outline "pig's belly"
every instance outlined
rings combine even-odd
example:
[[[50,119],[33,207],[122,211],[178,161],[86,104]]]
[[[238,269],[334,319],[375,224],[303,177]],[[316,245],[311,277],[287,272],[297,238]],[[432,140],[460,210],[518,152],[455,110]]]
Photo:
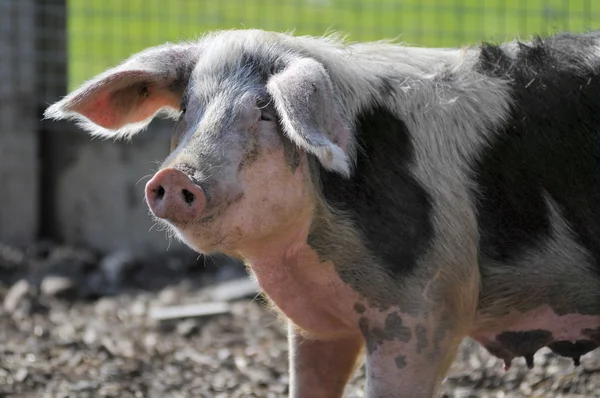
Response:
[[[507,367],[509,367],[512,359],[516,357],[524,357],[529,367],[533,367],[533,355],[540,349],[547,346],[558,355],[572,358],[577,366],[579,362],[579,357],[600,346],[600,316],[573,314],[558,315],[548,306],[543,306],[536,309],[523,313],[512,312],[507,315],[492,319],[481,315],[476,323],[478,327],[471,333],[471,337],[478,341],[492,354],[504,360]]]

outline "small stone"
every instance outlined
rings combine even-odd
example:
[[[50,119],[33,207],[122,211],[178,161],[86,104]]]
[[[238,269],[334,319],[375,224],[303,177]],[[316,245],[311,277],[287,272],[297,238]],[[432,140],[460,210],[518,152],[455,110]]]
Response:
[[[159,293],[158,298],[159,303],[165,305],[170,305],[175,303],[178,301],[179,295],[176,290],[172,287],[166,287]]]
[[[118,357],[132,358],[135,354],[134,344],[131,341],[122,339],[116,340],[112,339],[106,335],[105,337],[101,339],[102,346],[111,354]]]
[[[28,372],[26,368],[19,368],[13,377],[15,381],[19,382],[20,383],[24,381],[27,377],[28,376]]]
[[[527,383],[526,382],[522,382],[519,386],[519,391],[524,395],[529,396],[532,394],[532,390],[531,386]]]
[[[111,315],[116,315],[119,306],[117,302],[114,298],[104,297],[97,301],[95,306],[95,310],[96,314],[105,317]]]
[[[145,335],[143,342],[143,344],[147,350],[153,350],[156,346],[158,342],[159,338],[159,337],[157,333],[149,333]]]
[[[225,360],[230,358],[231,356],[231,351],[225,348],[221,348],[223,349],[219,349],[217,353],[217,356],[220,361],[225,361]]]
[[[12,313],[16,310],[19,305],[26,297],[32,290],[32,286],[25,280],[20,280],[13,285],[9,290],[5,297],[4,302],[4,308],[7,312]]]
[[[40,288],[41,292],[45,295],[55,297],[64,296],[74,292],[76,290],[75,285],[72,279],[67,277],[61,276],[56,276],[52,275],[44,278],[41,283]]]
[[[472,389],[469,387],[458,387],[454,390],[454,394],[453,397],[458,398],[470,398],[472,395]]]
[[[146,315],[147,310],[147,306],[145,302],[141,300],[136,300],[133,304],[130,309],[130,313],[134,316],[138,316],[137,317]]]
[[[106,336],[102,338],[101,343],[104,348],[111,354],[115,356],[119,356],[119,350],[116,344],[110,337]]]
[[[87,345],[89,346],[95,343],[98,339],[98,332],[95,328],[91,327],[87,327],[85,330],[83,337],[83,342]]]
[[[70,390],[76,392],[82,391],[93,390],[98,388],[98,382],[94,381],[80,380],[70,385]]]
[[[198,328],[198,325],[196,321],[192,319],[187,319],[180,322],[178,322],[176,329],[178,333],[182,336],[186,337],[190,335],[195,332]]]

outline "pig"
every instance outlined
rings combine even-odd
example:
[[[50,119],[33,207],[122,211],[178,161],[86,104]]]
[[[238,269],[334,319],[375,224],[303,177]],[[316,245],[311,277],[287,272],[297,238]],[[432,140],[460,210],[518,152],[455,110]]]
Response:
[[[46,110],[46,118],[74,120],[93,135],[115,139],[132,137],[159,114],[176,119],[169,156],[144,188],[150,212],[188,246],[200,253],[221,253],[243,260],[266,296],[287,322],[289,336],[290,398],[340,397],[355,368],[365,360],[367,397],[435,397],[462,340],[470,336],[510,366],[514,357],[524,357],[530,367],[537,349],[545,347],[575,360],[600,345],[600,32],[558,34],[499,44],[484,43],[462,48],[434,49],[412,47],[393,42],[350,43],[340,36],[308,37],[249,29],[212,32],[195,41],[161,45],[141,52],[84,84]]]

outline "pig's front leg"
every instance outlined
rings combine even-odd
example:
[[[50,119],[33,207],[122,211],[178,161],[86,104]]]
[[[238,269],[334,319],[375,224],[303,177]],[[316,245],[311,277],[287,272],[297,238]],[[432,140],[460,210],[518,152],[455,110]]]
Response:
[[[342,397],[346,383],[354,371],[364,343],[362,336],[358,334],[351,334],[333,339],[321,340],[314,340],[305,338],[299,334],[295,326],[290,323],[288,329],[290,356],[290,398],[331,398]]]
[[[436,395],[437,390],[447,370],[455,356],[459,344],[462,339],[462,335],[452,330],[446,322],[411,316],[394,310],[390,312],[364,317],[360,321],[360,327],[365,337],[367,350],[366,366],[367,384],[367,398],[430,398]]]

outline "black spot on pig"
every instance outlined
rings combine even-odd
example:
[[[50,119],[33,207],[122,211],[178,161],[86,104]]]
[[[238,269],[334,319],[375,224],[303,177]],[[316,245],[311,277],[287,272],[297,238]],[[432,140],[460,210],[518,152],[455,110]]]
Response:
[[[396,357],[395,358],[395,363],[397,368],[400,369],[404,368],[406,365],[406,358],[404,355],[400,355]]]
[[[388,273],[399,279],[412,273],[419,257],[429,247],[433,234],[431,215],[431,200],[427,192],[411,174],[410,167],[414,160],[413,147],[406,124],[383,106],[365,110],[357,119],[356,136],[359,147],[357,154],[356,171],[350,179],[346,179],[335,173],[320,169],[322,192],[328,204],[350,216],[365,242],[366,249],[376,258],[379,265]],[[341,271],[340,276],[345,282],[354,286],[361,281]]]
[[[553,342],[547,346],[555,353],[561,356],[566,357],[573,358],[575,366],[578,366],[580,357],[593,350],[598,348],[599,344],[593,341],[589,340],[578,340],[573,343],[569,341],[561,341]]]
[[[403,326],[401,318],[397,313],[391,313],[386,318],[383,328],[379,327],[370,327],[368,318],[362,316],[359,320],[359,329],[365,339],[368,354],[369,353],[373,353],[378,347],[380,345],[387,341],[392,341],[409,342],[412,336],[410,329],[407,327]]]
[[[513,100],[508,119],[498,128],[490,145],[474,165],[477,187],[477,205],[482,255],[502,265],[520,257],[529,249],[545,241],[552,231],[545,195],[556,202],[579,243],[589,251],[600,275],[600,114],[600,79],[597,69],[590,66],[590,55],[596,50],[597,40],[590,35],[561,34],[550,38],[538,38],[529,43],[519,43],[516,55],[507,53],[498,46],[483,44],[479,58],[478,71],[486,75],[503,78],[510,82]]]
[[[429,355],[429,359],[433,360],[437,359],[440,353],[441,349],[441,345],[446,336],[449,329],[448,319],[440,319],[440,323],[434,330],[432,338],[432,342],[433,348]]]
[[[503,347],[500,343],[492,341],[484,346],[490,353],[498,358],[503,359],[505,363],[510,364],[511,360],[516,356],[514,354]]]
[[[541,348],[545,347],[553,341],[553,336],[551,332],[537,329],[539,330],[524,331],[504,332],[496,336],[495,340],[501,345],[503,349],[509,352],[514,356],[524,356],[527,362],[529,368],[533,368],[533,355]]]
[[[402,342],[406,342],[410,341],[411,337],[411,332],[409,328],[403,325],[401,317],[396,313],[391,313],[386,317],[385,324],[385,330],[387,335],[392,339],[396,339]]]
[[[367,350],[369,354],[374,352],[380,344],[382,344],[384,339],[380,336],[382,329],[377,328],[371,329],[369,326],[369,320],[365,317],[361,317],[359,320],[359,329],[365,339],[365,343]]]
[[[366,310],[365,306],[364,305],[360,303],[356,303],[354,306],[354,311],[357,313],[361,314],[365,312]]]
[[[427,331],[425,327],[421,324],[417,324],[415,328],[415,334],[417,338],[417,345],[416,349],[417,351],[417,355],[421,353],[423,349],[427,348],[427,347],[429,343],[427,337]]]

